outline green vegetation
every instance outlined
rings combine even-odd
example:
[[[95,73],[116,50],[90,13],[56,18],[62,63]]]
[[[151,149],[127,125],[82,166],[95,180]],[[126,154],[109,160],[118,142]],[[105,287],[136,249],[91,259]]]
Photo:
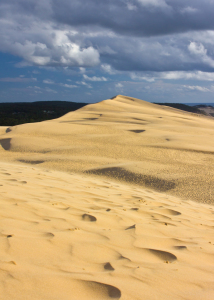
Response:
[[[53,119],[58,118],[71,111],[74,111],[88,104],[86,103],[81,103],[62,101],[37,101],[39,102],[25,103],[0,103],[0,126],[12,126],[21,124],[26,123],[38,122]]]

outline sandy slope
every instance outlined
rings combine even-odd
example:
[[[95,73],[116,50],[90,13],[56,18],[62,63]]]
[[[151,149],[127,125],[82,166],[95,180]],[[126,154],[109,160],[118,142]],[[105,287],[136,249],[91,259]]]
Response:
[[[0,299],[51,300],[92,300],[115,299],[128,300],[155,299],[166,300],[177,299],[212,300],[214,296],[214,207],[190,201],[182,201],[177,198],[148,190],[125,185],[78,175],[40,169],[16,164],[2,163],[0,169],[0,219]]]
[[[74,171],[79,173],[83,172],[116,178],[160,191],[170,194],[207,203],[213,203],[214,187],[213,181],[214,175],[214,119],[185,112],[168,107],[160,106],[132,98],[122,96],[118,96],[112,100],[106,100],[96,104],[89,105],[77,111],[69,113],[59,119],[38,123],[21,125],[9,128],[6,133],[0,136],[1,144],[0,153],[9,161],[16,161],[42,165],[49,168],[70,172]]]
[[[100,300],[107,299],[136,300],[169,300],[173,299],[214,300],[214,223],[213,184],[214,122],[211,118],[198,116],[167,107],[161,107],[129,97],[119,96],[117,98],[90,105],[55,120],[0,129],[0,300]]]

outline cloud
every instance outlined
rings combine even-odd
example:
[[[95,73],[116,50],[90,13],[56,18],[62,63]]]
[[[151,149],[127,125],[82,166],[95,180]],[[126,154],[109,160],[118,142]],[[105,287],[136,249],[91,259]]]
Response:
[[[190,6],[186,6],[188,7],[185,7],[181,9],[181,13],[184,13],[191,14],[199,12],[200,11],[196,8]]]
[[[130,75],[131,79],[136,80],[141,80],[149,82],[154,82],[156,78],[155,77],[143,76],[134,74],[136,73],[131,73]]]
[[[12,78],[6,77],[8,78],[0,78],[0,81],[3,82],[9,82],[20,83],[33,82],[38,80],[35,78],[26,78],[20,77]]]
[[[84,74],[83,76],[85,80],[94,81],[109,81],[104,77],[98,77],[96,76],[90,77]]]
[[[133,10],[137,10],[137,6],[129,2],[128,1],[127,6],[128,10],[132,11]]]
[[[168,4],[164,1],[166,0],[138,0],[138,1],[142,6],[151,7],[151,6],[156,7],[165,8],[169,8]]]
[[[20,25],[18,18],[11,21],[11,25],[9,26],[4,23],[2,19],[0,19],[1,33],[1,38],[0,51],[8,52],[23,59],[23,63],[19,64],[21,66],[27,65],[65,67],[92,67],[98,65],[100,61],[100,56],[98,51],[93,46],[89,45],[87,46],[76,37],[76,32],[69,28],[56,29],[56,24],[48,22],[48,20],[38,22],[32,15],[32,18],[23,15],[22,25]],[[18,30],[16,29],[21,26],[23,30]]]
[[[50,4],[51,8],[51,13],[47,14],[49,19],[54,20],[60,24],[65,24],[77,28],[84,27],[85,31],[87,26],[91,27],[90,33],[94,35],[95,28],[99,28],[110,30],[118,34],[133,36],[149,36],[160,35],[182,32],[187,32],[197,30],[212,30],[214,22],[213,17],[213,13],[214,5],[213,1],[207,0],[188,0],[184,1],[178,0],[124,0],[112,1],[114,0],[99,1],[99,6],[97,0],[87,0],[87,5],[85,5],[85,1],[81,0],[77,1],[61,0],[55,0],[53,5]],[[183,13],[197,10],[197,14]],[[34,4],[37,0],[31,0]],[[191,18],[186,17],[191,14]],[[41,4],[37,3],[37,7]]]
[[[37,86],[29,86],[26,88],[31,89],[41,90],[41,88]]]
[[[79,86],[68,84],[59,83],[61,84],[59,85],[67,88],[76,88]]]
[[[203,92],[210,92],[211,90],[205,87],[197,86],[191,86],[183,85],[183,87],[184,87],[191,90],[195,90]]]
[[[107,73],[112,75],[116,73],[115,72],[112,68],[111,65],[107,64],[102,64],[101,67],[102,70]]]
[[[207,50],[202,43],[191,42],[188,47],[189,51],[194,55],[200,59],[200,60],[206,64],[207,64],[214,68],[214,60],[210,57],[207,54]]]
[[[46,92],[53,93],[58,93],[58,92],[52,89],[46,87],[45,90]]]
[[[195,71],[191,72],[179,71],[172,71],[168,72],[152,72],[143,76],[140,75],[135,73],[131,73],[130,76],[133,80],[141,80],[149,82],[154,82],[154,81],[159,79],[172,80],[189,80],[208,81],[214,81],[214,73],[210,72]]]
[[[43,80],[43,83],[48,84],[54,84],[54,81],[50,80],[51,79],[49,79]]]
[[[188,47],[189,51],[194,54],[204,56],[206,56],[207,52],[207,51],[201,43],[198,43],[198,44],[194,42],[191,42]]]
[[[176,71],[172,72],[161,73],[160,76],[160,77],[164,79],[175,80],[179,79],[192,80],[209,81],[214,81],[214,73],[208,72],[197,71],[193,72],[188,72],[180,71],[182,72]]]
[[[58,93],[58,92],[54,90],[49,88],[50,87],[43,88],[45,89],[38,87],[40,86],[28,86],[27,89],[36,94],[40,94],[48,92],[49,93]]]
[[[119,88],[123,88],[123,84],[119,83],[118,83],[114,85],[116,86],[114,87]]]
[[[0,51],[20,57],[19,67],[29,66],[52,67],[64,70],[77,69],[80,74],[85,74],[87,68],[95,69],[113,75],[117,75],[126,72],[157,72],[161,73],[166,72],[214,72],[214,20],[213,16],[214,6],[214,1],[206,0],[122,0],[115,1],[111,0],[102,1],[87,0],[87,4],[82,0],[75,1],[65,0],[45,0],[41,1],[35,0],[18,0],[14,1],[0,0],[0,24],[1,28],[0,37],[1,41]],[[154,81],[152,76],[142,75],[142,79],[150,82]],[[106,78],[97,75],[87,78]]]
[[[91,89],[92,89],[92,86],[89,84],[83,81],[78,82],[80,81],[78,81],[75,83],[86,86]]]
[[[86,71],[86,69],[82,67],[79,68],[81,74],[84,74]]]
[[[40,72],[36,70],[33,70],[32,73],[35,74],[40,74]]]

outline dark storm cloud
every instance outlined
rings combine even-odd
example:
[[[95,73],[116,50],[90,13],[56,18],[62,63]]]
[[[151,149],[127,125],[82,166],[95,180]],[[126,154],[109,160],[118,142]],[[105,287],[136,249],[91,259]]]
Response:
[[[214,0],[117,0],[107,0],[103,1],[95,0],[1,0],[0,7],[0,26],[1,41],[0,50],[23,58],[22,65],[32,65],[66,67],[86,67],[102,66],[109,74],[113,73],[112,68],[121,71],[154,71],[158,72],[179,71],[203,71],[210,72],[214,70],[214,54],[213,50],[214,42]]]
[[[1,0],[2,13],[6,13],[10,12],[16,15],[21,14],[37,16],[39,18],[72,26],[98,26],[106,28],[120,34],[139,36],[152,36],[169,34],[182,32],[186,32],[192,30],[214,30],[214,2],[211,0],[132,0],[107,0],[103,1],[97,0],[45,0],[41,1],[33,0]]]
[[[213,1],[192,0],[184,1],[180,0],[162,1],[137,0],[133,1],[121,1],[107,0],[107,1],[91,0],[85,1],[53,0],[53,12],[52,17],[59,22],[68,24],[72,26],[81,26],[79,25],[90,26],[95,25],[110,29],[115,32],[126,35],[143,36],[147,36],[162,35],[183,32],[194,30],[212,30],[214,27],[214,18],[213,13],[214,9],[214,5]]]

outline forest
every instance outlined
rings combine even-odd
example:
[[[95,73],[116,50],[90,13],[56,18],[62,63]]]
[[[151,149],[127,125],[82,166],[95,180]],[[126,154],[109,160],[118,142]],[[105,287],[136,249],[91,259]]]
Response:
[[[71,111],[74,111],[88,104],[86,103],[80,103],[64,101],[37,101],[39,102],[34,102],[28,103],[30,102],[8,103],[0,103],[0,126],[12,126],[27,123],[38,122],[58,118]]]

